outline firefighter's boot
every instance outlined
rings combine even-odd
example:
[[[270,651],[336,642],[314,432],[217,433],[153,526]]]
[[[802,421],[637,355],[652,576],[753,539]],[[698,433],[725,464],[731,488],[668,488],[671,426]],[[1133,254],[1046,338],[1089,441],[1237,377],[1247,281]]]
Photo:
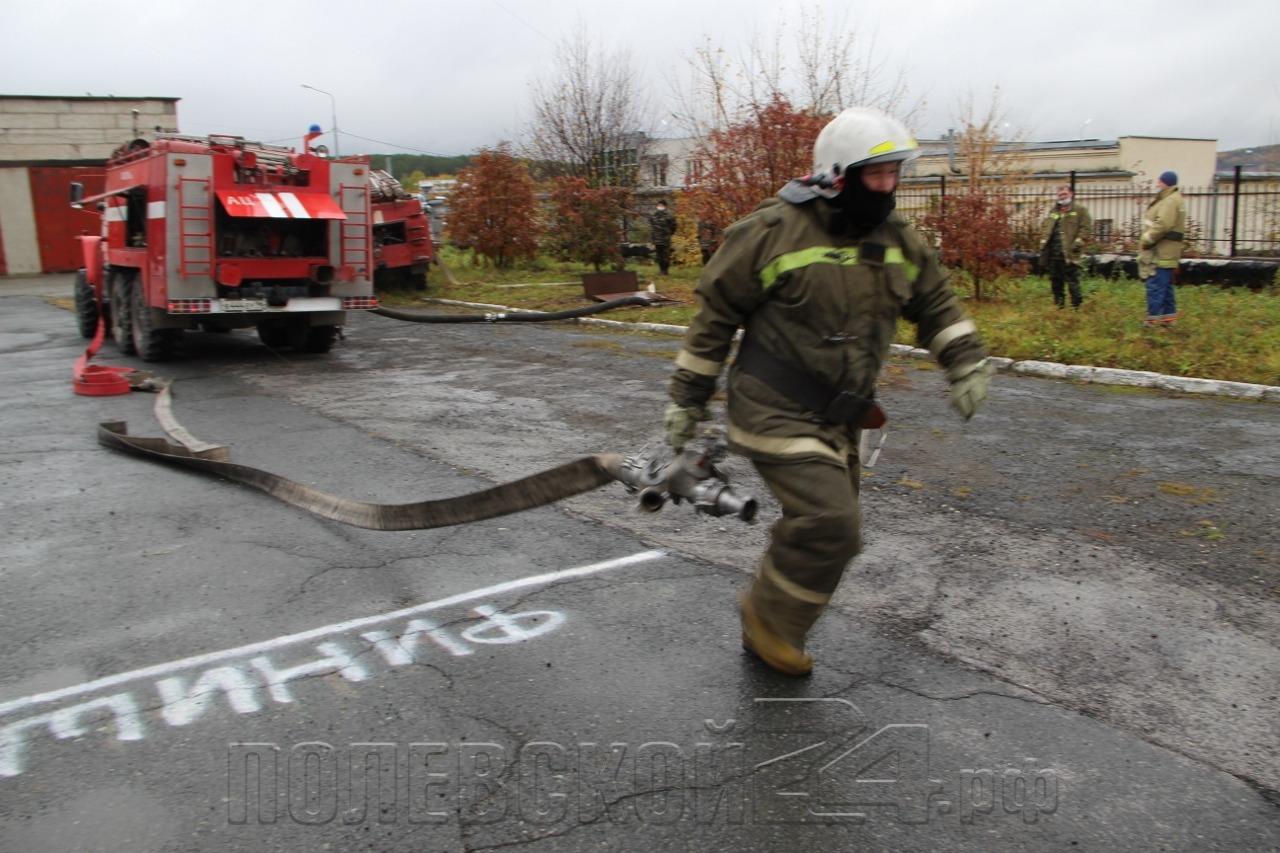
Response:
[[[778,625],[765,615],[770,610],[761,608],[759,600],[760,582],[757,581],[741,600],[742,645],[745,650],[753,654],[773,670],[792,676],[805,676],[810,674],[813,668],[813,658],[803,650],[803,638],[806,625],[800,629],[798,641],[793,635],[798,625]],[[808,624],[812,624],[812,619],[804,619]]]

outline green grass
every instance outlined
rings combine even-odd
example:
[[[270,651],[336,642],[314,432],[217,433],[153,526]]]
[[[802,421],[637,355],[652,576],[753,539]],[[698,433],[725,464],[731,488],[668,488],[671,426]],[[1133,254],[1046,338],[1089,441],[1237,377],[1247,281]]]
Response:
[[[1276,289],[1255,293],[1243,288],[1224,288],[1208,285],[1183,286],[1176,290],[1180,319],[1175,327],[1150,329],[1141,326],[1145,313],[1145,288],[1140,281],[1085,280],[1085,303],[1079,311],[1054,309],[1047,280],[1036,277],[1010,282],[999,302],[966,303],[992,353],[1008,357],[1153,371],[1169,374],[1280,385],[1280,293]],[[908,329],[900,327],[899,336],[904,343],[911,340]]]
[[[1030,277],[1003,283],[998,301],[964,302],[992,353],[1019,360],[1029,359],[1154,371],[1168,374],[1280,385],[1280,290],[1274,288],[1261,292],[1204,285],[1178,287],[1179,323],[1171,328],[1144,329],[1145,289],[1140,281],[1085,280],[1085,302],[1080,311],[1055,310],[1045,278]],[[449,284],[440,270],[434,268],[428,295],[537,310],[557,310],[587,303],[578,277],[591,267],[545,259],[511,270],[497,270],[472,263],[466,253],[446,248],[440,255],[458,284]],[[637,272],[641,289],[653,281],[659,293],[681,300],[681,304],[649,308],[623,309],[609,315],[618,320],[686,325],[694,312],[693,292],[701,267],[674,266],[670,277],[659,277],[652,262],[632,262],[626,267]],[[913,327],[903,321],[898,332],[899,343],[915,344]],[[388,294],[384,301],[403,304],[415,298],[412,294]],[[504,287],[500,285],[570,281],[556,286]]]

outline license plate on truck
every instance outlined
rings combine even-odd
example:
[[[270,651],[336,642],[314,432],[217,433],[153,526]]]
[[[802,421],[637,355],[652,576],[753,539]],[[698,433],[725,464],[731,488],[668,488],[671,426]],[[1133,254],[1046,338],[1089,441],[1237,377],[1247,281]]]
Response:
[[[267,310],[267,303],[265,300],[243,299],[222,299],[221,304],[222,312],[254,312]]]

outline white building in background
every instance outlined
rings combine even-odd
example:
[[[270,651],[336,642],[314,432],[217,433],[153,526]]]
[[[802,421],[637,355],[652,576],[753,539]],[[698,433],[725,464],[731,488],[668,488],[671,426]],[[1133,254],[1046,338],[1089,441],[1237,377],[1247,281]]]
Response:
[[[73,210],[69,203],[69,184],[74,180],[83,183],[88,194],[100,191],[104,180],[103,167],[112,151],[135,138],[153,139],[155,132],[177,132],[177,97],[115,97],[0,95],[0,275],[71,271],[83,265],[75,235],[99,230],[97,211]]]
[[[1172,170],[1179,175],[1179,183],[1184,186],[1207,187],[1213,183],[1216,169],[1217,143],[1214,139],[1126,136],[1113,140],[1021,141],[998,143],[995,152],[1008,166],[1008,171],[1022,181],[1058,181],[1074,172],[1078,176],[1088,176],[1091,181],[1152,184],[1161,173]],[[959,176],[965,169],[953,139],[920,139],[922,156],[911,163],[907,175],[911,177]]]
[[[1021,176],[1049,181],[1059,180],[1073,172],[1099,180],[1108,179],[1128,183],[1153,183],[1158,175],[1167,170],[1178,172],[1181,185],[1203,187],[1213,184],[1216,167],[1216,139],[1205,139],[1126,136],[1113,140],[1078,140],[1000,143],[998,150]],[[644,137],[638,179],[641,188],[675,190],[696,182],[699,168],[695,154],[699,139],[693,137],[673,138]],[[963,169],[948,139],[921,139],[922,156],[910,165],[908,175],[912,177],[933,177],[959,174]]]
[[[693,137],[677,138],[646,138],[639,168],[638,185],[645,190],[674,191],[686,187],[690,177],[697,179],[697,163],[694,153],[699,140]]]

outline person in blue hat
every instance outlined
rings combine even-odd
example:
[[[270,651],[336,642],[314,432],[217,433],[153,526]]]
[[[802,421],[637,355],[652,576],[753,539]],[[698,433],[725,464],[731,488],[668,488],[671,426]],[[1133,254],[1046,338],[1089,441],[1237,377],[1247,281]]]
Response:
[[[1186,205],[1178,187],[1178,175],[1172,171],[1165,171],[1159,177],[1157,195],[1149,205],[1143,217],[1138,258],[1139,276],[1145,280],[1147,300],[1147,314],[1144,326],[1172,326],[1178,318],[1174,288],[1175,275],[1178,268],[1184,246],[1187,221]]]

